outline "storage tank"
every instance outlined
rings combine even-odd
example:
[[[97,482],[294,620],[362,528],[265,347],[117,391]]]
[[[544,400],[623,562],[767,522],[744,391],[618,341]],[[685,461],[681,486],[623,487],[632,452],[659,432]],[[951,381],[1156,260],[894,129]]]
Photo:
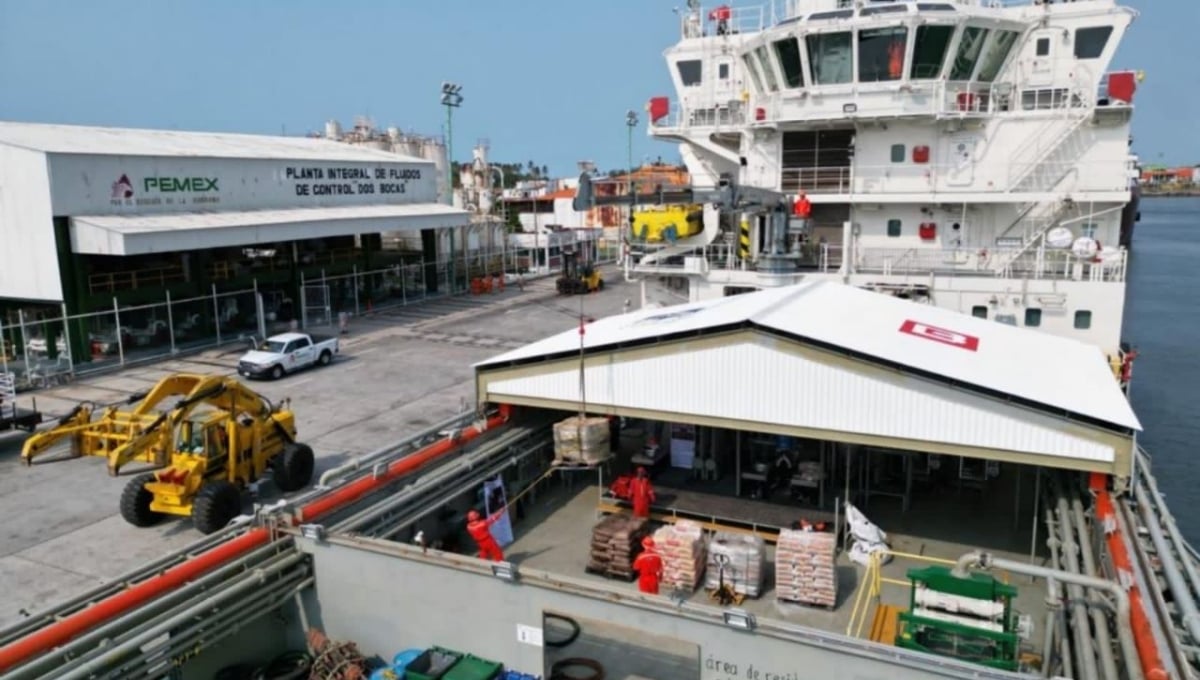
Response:
[[[341,139],[342,131],[339,123],[335,120],[328,120],[325,125],[325,135],[327,139],[336,140]]]
[[[449,187],[448,163],[445,145],[440,140],[433,138],[422,139],[419,157],[434,161],[437,179],[437,190],[438,202],[447,203],[450,194]]]

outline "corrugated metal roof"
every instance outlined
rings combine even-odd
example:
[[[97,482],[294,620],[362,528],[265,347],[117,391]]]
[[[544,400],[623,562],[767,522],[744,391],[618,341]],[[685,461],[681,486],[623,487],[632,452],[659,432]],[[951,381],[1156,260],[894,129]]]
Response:
[[[747,326],[909,370],[1140,431],[1140,424],[1115,380],[1105,355],[1094,345],[1033,330],[1010,326],[833,282],[811,282],[759,292],[605,318],[588,325],[584,343],[590,352],[649,340]],[[480,368],[579,351],[579,335],[574,330],[533,343],[475,365]],[[741,380],[735,373],[728,379]]]
[[[149,129],[130,129],[0,121],[0,143],[48,153],[130,156],[186,157],[368,162],[432,162],[425,159],[318,138],[294,137]]]
[[[206,212],[142,215],[112,215],[71,217],[72,247],[75,252],[106,255],[125,255],[231,246],[390,231],[410,230],[462,225],[469,221],[468,212],[444,204],[417,203],[400,205],[377,205],[248,211]]]

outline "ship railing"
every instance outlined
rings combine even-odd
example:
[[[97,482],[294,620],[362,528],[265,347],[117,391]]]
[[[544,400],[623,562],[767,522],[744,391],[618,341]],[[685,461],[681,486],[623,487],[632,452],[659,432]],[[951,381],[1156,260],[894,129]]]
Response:
[[[1016,162],[958,163],[935,163],[915,164],[911,162],[912,149],[908,149],[905,162],[880,165],[832,166],[786,166],[781,167],[780,186],[782,191],[793,194],[802,191],[812,194],[908,194],[933,192],[944,193],[996,193],[1014,189],[1022,178],[1035,171],[1048,179],[1041,186],[1057,187],[1061,179],[1073,174],[1076,179],[1072,189],[1082,191],[1128,191],[1129,158],[1098,159],[1081,162],[1075,159],[1059,161],[1049,160]],[[1009,185],[1010,178],[1016,179],[1016,184]]]
[[[738,99],[714,103],[710,106],[702,106],[686,107],[676,103],[672,104],[668,114],[657,121],[651,122],[650,127],[655,130],[684,129],[697,127],[710,128],[732,127],[741,128],[747,123],[746,105]]]
[[[922,276],[929,275],[989,277],[1019,279],[1106,282],[1124,282],[1126,273],[1126,254],[1123,249],[1108,256],[1101,262],[1080,259],[1067,250],[1040,248],[967,246],[944,248],[936,245],[904,247],[875,247],[858,243],[853,250],[854,270],[859,273],[873,273],[888,276]]]
[[[638,271],[668,274],[704,274],[720,270],[743,269],[742,259],[738,258],[735,246],[728,243],[716,242],[664,258],[645,261],[647,255],[660,253],[673,244],[630,244],[631,263]],[[810,243],[800,246],[797,265],[801,271],[828,273],[838,273],[843,261],[843,248],[841,244],[819,243]],[[744,267],[748,270],[754,270],[753,264]]]
[[[766,5],[730,7],[728,3],[716,3],[711,6],[704,6],[693,12],[679,12],[681,35],[686,39],[714,36],[746,34],[762,31],[768,20],[774,21],[777,11],[774,0]],[[721,5],[728,8],[729,18],[724,21],[710,20],[709,13]]]

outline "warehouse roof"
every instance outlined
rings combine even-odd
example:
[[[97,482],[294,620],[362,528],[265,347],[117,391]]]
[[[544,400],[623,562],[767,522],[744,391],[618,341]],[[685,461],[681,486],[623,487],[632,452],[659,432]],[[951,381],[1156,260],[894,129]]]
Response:
[[[1063,412],[1138,431],[1141,425],[1116,382],[1104,354],[1094,345],[1037,331],[1019,328],[832,282],[811,282],[759,292],[658,309],[649,309],[599,320],[586,327],[585,345],[589,354],[749,327],[900,370],[1058,412]],[[571,330],[476,364],[480,370],[579,355],[579,331]]]
[[[0,143],[48,153],[126,156],[189,157],[362,162],[431,162],[425,159],[319,138],[295,137],[149,129],[130,129],[0,121]]]
[[[444,204],[419,203],[413,204],[242,211],[158,214],[81,216],[71,218],[72,250],[77,253],[101,255],[130,255],[248,245],[383,232],[415,230],[464,225],[470,218],[465,211]]]

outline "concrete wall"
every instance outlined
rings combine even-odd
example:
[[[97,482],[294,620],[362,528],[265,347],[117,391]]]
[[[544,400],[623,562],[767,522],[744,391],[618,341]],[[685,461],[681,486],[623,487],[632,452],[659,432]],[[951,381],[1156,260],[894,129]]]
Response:
[[[376,162],[336,162],[168,157],[70,155],[49,155],[50,179],[54,215],[65,216],[271,209],[436,202],[438,196],[434,161]]]
[[[60,301],[62,296],[48,178],[47,157],[42,153],[0,144],[0,297],[44,301]]]
[[[315,593],[316,610],[308,614],[331,638],[355,641],[363,653],[388,658],[404,648],[440,645],[498,661],[523,672],[543,673],[543,647],[518,640],[518,626],[540,630],[544,610],[633,628],[699,645],[703,680],[799,680],[803,678],[839,678],[849,680],[899,680],[946,677],[1015,678],[1019,676],[955,664],[933,657],[910,655],[900,658],[900,650],[816,632],[778,633],[734,631],[715,621],[703,621],[530,584],[517,585],[447,566],[428,564],[364,549],[301,541],[303,549],[314,555],[317,578]]]

